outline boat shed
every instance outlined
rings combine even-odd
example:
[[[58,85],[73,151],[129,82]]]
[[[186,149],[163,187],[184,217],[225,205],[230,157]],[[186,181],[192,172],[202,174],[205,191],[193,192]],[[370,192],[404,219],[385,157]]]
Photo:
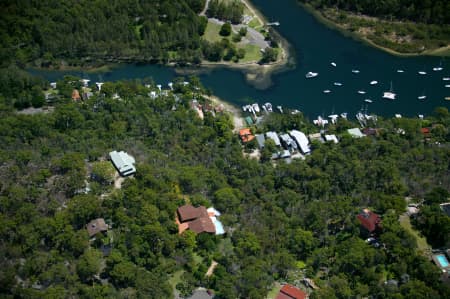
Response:
[[[270,131],[271,132],[266,132],[266,137],[272,139],[274,142],[276,146],[281,146],[281,143],[279,138],[276,132]]]
[[[311,150],[309,146],[309,142],[306,136],[303,132],[297,130],[293,130],[288,133],[294,138],[294,139],[297,143],[303,153],[303,154],[307,154],[311,152]]]
[[[354,138],[360,138],[365,136],[359,128],[350,128],[352,129],[348,129],[347,132]]]
[[[288,150],[292,151],[297,150],[298,147],[296,142],[293,140],[289,134],[283,134],[279,136],[283,145],[284,145],[285,149]]]
[[[134,164],[135,164],[135,160],[133,157],[122,151],[118,152],[117,151],[113,151],[109,153],[112,162],[118,171],[121,176],[127,176],[135,173],[136,171]]]

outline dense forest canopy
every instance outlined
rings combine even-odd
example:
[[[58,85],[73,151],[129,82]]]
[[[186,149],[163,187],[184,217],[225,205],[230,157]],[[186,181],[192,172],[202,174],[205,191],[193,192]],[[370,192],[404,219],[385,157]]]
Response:
[[[402,20],[408,20],[425,23],[436,24],[450,24],[450,1],[446,0],[389,0],[385,1],[373,0],[299,0],[302,2],[308,3],[317,8],[324,7],[337,7],[337,8],[363,14],[390,19],[391,17]]]
[[[206,26],[206,20],[196,14],[204,7],[205,0],[170,0],[137,1],[133,0],[113,1],[98,0],[94,1],[78,1],[70,0],[54,1],[50,0],[36,1],[18,1],[6,0],[0,2],[0,37],[2,41],[0,48],[0,57],[3,66],[14,60],[23,63],[39,59],[43,65],[50,65],[56,59],[64,59],[69,62],[73,59],[132,59],[146,61],[157,61],[169,59],[168,51],[178,52],[185,59],[193,59],[190,57],[201,57],[200,46],[200,38]]]
[[[173,286],[185,297],[198,285],[213,289],[218,298],[264,298],[276,281],[296,283],[304,277],[312,278],[320,288],[312,293],[311,298],[352,298],[372,296],[376,298],[450,298],[450,288],[439,281],[440,271],[418,251],[415,237],[399,225],[398,216],[404,213],[406,195],[418,200],[425,197],[426,207],[417,220],[417,226],[433,244],[449,246],[450,221],[436,205],[446,199],[450,188],[449,167],[450,113],[444,108],[437,109],[435,115],[424,120],[412,119],[378,120],[378,136],[354,139],[345,132],[355,123],[343,120],[328,130],[339,135],[340,144],[314,144],[313,153],[305,159],[294,160],[291,164],[246,158],[228,114],[206,112],[203,120],[190,108],[192,98],[205,104],[204,91],[197,78],[175,80],[172,90],[153,99],[148,93],[159,90],[150,79],[104,83],[101,93],[95,92],[89,99],[74,102],[70,97],[73,89],[81,89],[79,78],[67,77],[58,81],[52,100],[53,112],[19,115],[9,97],[17,94],[17,85],[32,90],[41,81],[20,75],[0,99],[0,166],[0,293],[2,297],[51,298],[171,298]],[[222,212],[221,220],[229,233],[224,237],[186,232],[179,236],[173,217],[177,207],[188,202],[194,205],[214,206]],[[137,173],[133,178],[126,178],[120,189],[115,188],[105,159],[111,150],[125,150],[136,158]],[[281,133],[294,128],[310,134],[318,130],[300,114],[280,114],[272,113],[255,132],[274,130]],[[376,248],[366,242],[355,215],[365,206],[382,215],[383,232],[378,238],[386,247]],[[85,224],[101,216],[112,227],[106,236],[89,241]],[[204,275],[212,260],[219,262],[217,268],[209,278]],[[426,141],[420,130],[422,126],[431,127],[431,135]],[[436,223],[439,218],[439,241],[431,235]],[[395,285],[386,284],[387,279],[398,281]],[[7,75],[1,75],[0,80],[11,80]],[[255,145],[248,144],[244,152]]]

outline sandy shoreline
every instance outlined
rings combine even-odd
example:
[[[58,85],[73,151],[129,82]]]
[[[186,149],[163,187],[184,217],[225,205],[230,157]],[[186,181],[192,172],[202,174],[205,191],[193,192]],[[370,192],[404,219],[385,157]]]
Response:
[[[215,105],[217,106],[222,105],[227,113],[231,114],[232,119],[234,128],[233,132],[238,132],[240,128],[241,129],[245,127],[245,121],[243,116],[242,115],[240,108],[215,96],[201,95],[205,98],[209,100]]]

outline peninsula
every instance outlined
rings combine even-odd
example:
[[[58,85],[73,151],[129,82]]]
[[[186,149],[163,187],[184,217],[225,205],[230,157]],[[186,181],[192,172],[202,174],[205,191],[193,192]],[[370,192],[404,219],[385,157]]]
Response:
[[[82,2],[63,0],[55,4],[51,1],[42,1],[38,4],[30,3],[16,4],[9,1],[0,3],[0,8],[6,12],[0,31],[4,41],[0,51],[3,67],[13,63],[25,66],[52,69],[72,70],[77,69],[88,70],[108,67],[115,63],[146,63],[198,68],[202,66],[210,67],[215,66],[238,68],[247,73],[249,80],[264,81],[275,70],[288,63],[288,44],[264,18],[247,0],[203,0],[195,1],[181,0],[168,2],[159,0],[150,2],[119,1],[112,3],[100,1],[94,3]]]
[[[348,1],[316,1],[300,0],[305,9],[311,13],[320,21],[329,27],[339,30],[344,34],[360,40],[380,49],[395,55],[408,56],[426,55],[441,56],[450,56],[450,15],[442,7],[442,1],[426,2],[416,6],[413,0],[401,5],[392,0],[389,5],[380,6],[381,2],[371,6],[367,3],[360,3],[353,5]]]

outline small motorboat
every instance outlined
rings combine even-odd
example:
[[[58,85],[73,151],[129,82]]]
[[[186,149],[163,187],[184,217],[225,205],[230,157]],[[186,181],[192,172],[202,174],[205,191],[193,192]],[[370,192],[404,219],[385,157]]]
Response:
[[[313,72],[309,72],[304,76],[307,78],[313,78],[318,76],[318,73]]]
[[[357,69],[352,69],[352,73],[357,74],[361,72]]]
[[[370,82],[370,85],[377,85],[378,83],[378,81],[374,80]]]
[[[338,65],[334,62],[331,62],[331,64],[334,68],[335,67]]]
[[[427,96],[426,95],[422,95],[417,97],[419,100],[423,100],[427,98]]]
[[[398,68],[397,73],[404,73],[404,70],[400,69],[399,70]]]
[[[368,103],[372,103],[373,101],[370,99],[365,99],[364,101]]]
[[[332,92],[330,91],[332,90],[330,90],[326,89],[328,90],[323,90],[323,93],[327,94]]]
[[[336,86],[343,86],[343,84],[339,82],[334,82],[333,84]]]
[[[366,92],[362,90],[361,90],[356,91],[360,94],[366,94]]]
[[[443,77],[442,80],[445,81],[450,81],[450,77]]]
[[[425,75],[428,73],[424,71],[419,71],[418,74],[421,75]]]

